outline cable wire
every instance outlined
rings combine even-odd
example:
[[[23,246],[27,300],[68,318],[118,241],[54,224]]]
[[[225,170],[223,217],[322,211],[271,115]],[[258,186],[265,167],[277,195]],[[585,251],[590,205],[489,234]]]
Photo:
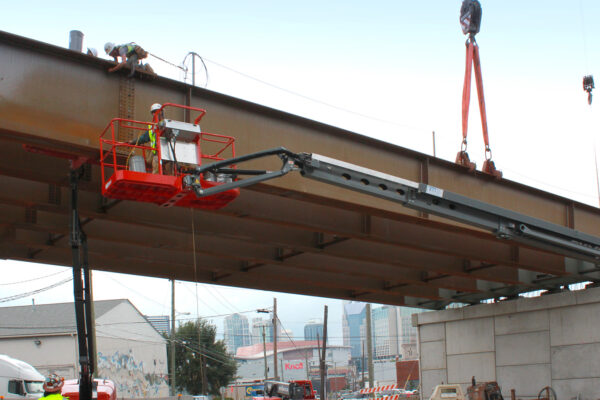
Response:
[[[235,73],[246,78],[253,80],[262,84],[298,97],[341,111],[347,113],[360,116],[361,117],[375,121],[419,131],[425,131],[430,132],[430,129],[425,129],[380,118],[365,114],[328,103],[281,87],[270,83],[242,72],[241,72],[205,57],[205,60],[231,72]]]
[[[182,70],[185,72],[185,68],[179,65],[177,65],[171,62],[156,55],[152,53],[148,52],[149,55],[155,58],[172,66]]]
[[[0,298],[0,303],[8,302],[11,301],[23,298],[49,290],[62,285],[70,281],[72,281],[73,277],[69,277],[69,278],[63,280],[49,286],[32,291],[24,293],[14,295],[2,298]]]
[[[57,272],[51,274],[26,280],[16,282],[4,283],[0,283],[0,286],[16,285],[17,284],[32,282],[38,280],[43,279],[57,275],[62,274],[69,272],[71,271],[69,270],[65,270]]]

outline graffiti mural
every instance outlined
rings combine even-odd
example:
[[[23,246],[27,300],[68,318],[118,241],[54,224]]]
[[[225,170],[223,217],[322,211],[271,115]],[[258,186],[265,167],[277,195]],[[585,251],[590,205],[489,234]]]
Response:
[[[168,377],[166,373],[156,373],[155,370],[157,369],[155,365],[148,366],[142,361],[136,361],[133,351],[130,349],[128,353],[123,353],[116,351],[111,354],[104,354],[98,351],[98,376],[112,380],[115,384],[119,398],[125,397],[132,398],[163,397],[168,395]]]

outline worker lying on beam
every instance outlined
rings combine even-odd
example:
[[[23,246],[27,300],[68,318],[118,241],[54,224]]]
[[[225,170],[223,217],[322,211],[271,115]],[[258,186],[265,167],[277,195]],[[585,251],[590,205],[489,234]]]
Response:
[[[109,69],[108,72],[115,72],[127,66],[130,68],[129,78],[133,76],[135,72],[135,68],[139,66],[148,73],[155,74],[149,64],[142,65],[140,61],[148,56],[148,53],[140,46],[134,43],[130,43],[122,45],[116,45],[111,42],[107,42],[104,47],[106,54],[113,57],[114,61],[118,63],[117,65]],[[119,57],[122,60],[119,62]]]

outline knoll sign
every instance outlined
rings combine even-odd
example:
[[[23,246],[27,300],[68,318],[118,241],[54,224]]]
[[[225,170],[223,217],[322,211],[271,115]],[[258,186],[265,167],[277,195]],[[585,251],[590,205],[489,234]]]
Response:
[[[285,363],[285,370],[299,370],[304,369],[303,363],[301,362],[297,363]]]

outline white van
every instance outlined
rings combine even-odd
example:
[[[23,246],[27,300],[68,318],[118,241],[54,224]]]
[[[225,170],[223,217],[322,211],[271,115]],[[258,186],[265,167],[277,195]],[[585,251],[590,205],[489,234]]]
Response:
[[[7,399],[16,398],[38,398],[42,397],[44,392],[43,385],[45,378],[32,366],[23,361],[12,358],[6,355],[0,355],[0,395]]]

